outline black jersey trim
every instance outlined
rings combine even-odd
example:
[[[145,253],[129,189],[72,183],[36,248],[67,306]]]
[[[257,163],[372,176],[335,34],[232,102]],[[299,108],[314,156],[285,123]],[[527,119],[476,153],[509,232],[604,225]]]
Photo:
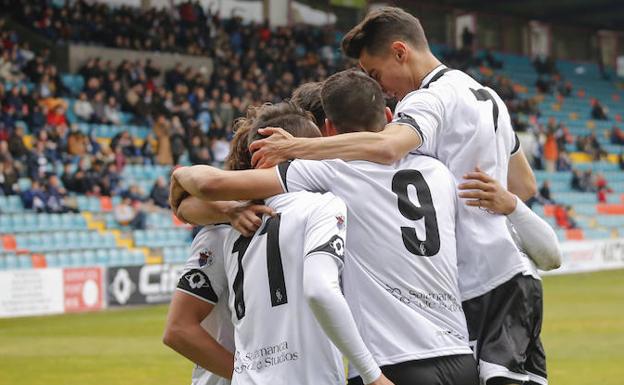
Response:
[[[393,120],[393,123],[400,124],[408,125],[415,129],[421,137],[422,142],[424,142],[424,136],[422,131],[420,127],[416,121],[413,117],[403,112],[399,112],[397,115],[397,118]]]
[[[277,166],[278,168],[279,173],[285,192],[288,192],[287,177],[287,172],[292,162],[291,160],[281,163]]]
[[[218,297],[214,290],[208,277],[205,273],[198,269],[191,269],[180,277],[177,288],[210,302],[214,303],[218,302]]]
[[[515,144],[511,152],[511,155],[515,155],[520,149],[520,141],[516,133],[514,133],[515,143]]]
[[[202,297],[198,295],[184,289],[182,289],[178,287],[176,287],[176,291],[178,291],[184,293],[204,302],[214,305],[215,305],[218,303]]]
[[[422,88],[426,89],[434,82],[438,80],[446,73],[453,70],[454,69],[448,68],[443,68],[430,79],[428,83],[425,84]]]

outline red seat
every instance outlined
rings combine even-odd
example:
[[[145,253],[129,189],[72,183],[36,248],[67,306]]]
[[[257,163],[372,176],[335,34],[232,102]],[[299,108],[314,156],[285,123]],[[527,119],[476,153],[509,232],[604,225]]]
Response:
[[[551,217],[555,215],[555,210],[556,206],[554,205],[544,205],[544,215],[550,217]]]
[[[582,229],[570,229],[566,230],[566,239],[569,240],[583,240],[584,238],[584,234]]]
[[[110,197],[105,196],[101,196],[103,197],[100,197],[100,202],[101,210],[104,212],[111,212],[113,209],[112,201]]]
[[[47,262],[45,256],[46,255],[38,254],[32,254],[31,256],[32,264],[33,268],[46,268],[47,266]]]
[[[11,251],[16,250],[17,247],[15,238],[11,235],[5,235],[2,237],[3,247],[5,250],[9,250]]]

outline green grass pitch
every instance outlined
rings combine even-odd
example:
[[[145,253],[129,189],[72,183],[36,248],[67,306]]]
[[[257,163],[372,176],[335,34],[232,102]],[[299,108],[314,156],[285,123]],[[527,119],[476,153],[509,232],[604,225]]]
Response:
[[[166,305],[126,310],[114,310],[96,313],[0,320],[0,384],[57,385],[155,385],[190,384],[191,364],[161,344],[161,337],[166,315]],[[545,317],[543,337],[548,356],[550,384],[555,385],[583,385],[587,384],[620,385],[624,376],[624,270],[545,278]]]

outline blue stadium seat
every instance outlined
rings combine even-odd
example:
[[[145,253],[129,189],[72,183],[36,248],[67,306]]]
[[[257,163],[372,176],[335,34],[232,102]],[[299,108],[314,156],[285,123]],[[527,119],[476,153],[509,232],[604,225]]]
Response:
[[[92,250],[87,250],[83,252],[83,254],[84,262],[85,266],[94,266],[98,264],[97,256],[95,252]]]
[[[98,249],[97,251],[96,249],[96,256],[97,264],[102,265],[109,265],[110,256],[107,250],[102,249]]]
[[[122,254],[119,249],[115,248],[113,249],[108,249],[108,252],[110,256],[110,262],[108,262],[112,265],[127,265],[128,263],[123,258]]]
[[[32,268],[32,260],[30,256],[31,255],[21,255],[17,257],[18,263],[18,267],[24,269],[28,269]]]
[[[12,215],[0,215],[0,233],[7,233],[12,230]]]
[[[17,256],[13,254],[9,254],[4,257],[5,261],[5,268],[9,270],[17,269],[19,266],[18,259],[17,261]]]
[[[69,253],[69,256],[70,266],[75,267],[80,267],[85,265],[84,260],[83,252],[81,251],[73,251]]]

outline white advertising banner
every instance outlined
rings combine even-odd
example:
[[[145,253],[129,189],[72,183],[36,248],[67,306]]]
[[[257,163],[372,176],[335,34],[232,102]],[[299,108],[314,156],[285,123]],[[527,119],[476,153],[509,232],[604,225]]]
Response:
[[[624,268],[624,239],[616,239],[612,240],[576,241],[561,242],[561,245],[563,257],[562,266],[558,269],[552,272],[544,273],[544,275],[553,274],[562,274]]]
[[[37,315],[64,313],[63,269],[47,268],[45,269],[26,269],[20,270],[0,271],[0,317],[13,317]]]

